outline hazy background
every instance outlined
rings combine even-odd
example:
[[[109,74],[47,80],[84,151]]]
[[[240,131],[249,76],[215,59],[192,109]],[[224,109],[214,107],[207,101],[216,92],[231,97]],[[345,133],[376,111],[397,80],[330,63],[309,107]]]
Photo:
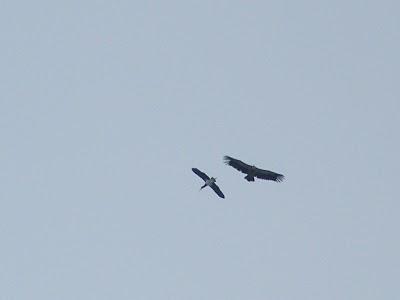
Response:
[[[400,3],[396,1],[90,1],[4,1],[0,9],[0,299],[95,299],[399,299],[400,255],[399,220],[400,36]],[[249,183],[243,179],[244,175],[223,164],[222,157],[226,154],[286,175],[284,183],[260,181]],[[202,181],[190,171],[194,166],[216,178],[227,199],[221,201],[210,188],[199,192]]]

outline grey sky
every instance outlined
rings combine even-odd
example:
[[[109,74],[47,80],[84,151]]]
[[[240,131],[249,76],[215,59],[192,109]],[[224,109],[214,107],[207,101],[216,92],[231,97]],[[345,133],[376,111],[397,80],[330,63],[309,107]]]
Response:
[[[400,4],[395,1],[108,1],[6,1],[0,8],[0,183],[0,299],[97,299],[399,299],[398,280],[400,276],[399,205],[399,152]],[[247,183],[241,174],[222,163],[222,156],[226,154],[283,174],[288,178],[283,183],[263,182]],[[227,199],[221,200],[209,189],[198,191],[203,182],[190,171],[195,166],[216,178]]]

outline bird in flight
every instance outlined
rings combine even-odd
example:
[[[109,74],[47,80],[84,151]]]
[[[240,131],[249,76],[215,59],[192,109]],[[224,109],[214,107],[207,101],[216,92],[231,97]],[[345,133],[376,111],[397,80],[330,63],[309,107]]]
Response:
[[[205,183],[204,184],[200,189],[200,190],[206,187],[207,186],[211,187],[218,196],[222,198],[225,198],[224,194],[222,192],[215,182],[216,182],[216,178],[212,177],[211,178],[207,175],[196,168],[192,168],[192,171],[197,175],[204,180]]]
[[[255,181],[254,177],[261,179],[275,181],[275,182],[279,182],[283,181],[284,177],[284,175],[280,174],[267,170],[260,169],[256,167],[253,165],[249,165],[245,163],[240,160],[233,158],[229,156],[224,156],[224,160],[227,165],[231,166],[241,172],[247,174],[244,178],[248,181]]]

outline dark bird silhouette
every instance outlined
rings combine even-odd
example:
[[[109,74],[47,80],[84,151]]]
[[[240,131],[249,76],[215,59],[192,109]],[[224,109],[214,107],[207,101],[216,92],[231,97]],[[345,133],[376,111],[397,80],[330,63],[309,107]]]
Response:
[[[225,198],[224,194],[222,192],[215,182],[216,182],[216,178],[212,177],[211,178],[207,175],[196,168],[192,168],[192,171],[197,175],[204,180],[205,183],[204,184],[200,189],[200,190],[206,187],[207,186],[211,187],[218,196],[222,198]]]
[[[275,181],[275,182],[279,182],[283,181],[284,177],[284,175],[280,174],[267,170],[260,169],[256,167],[253,165],[249,165],[245,163],[240,160],[233,158],[229,156],[224,156],[224,160],[227,165],[231,166],[241,172],[247,174],[244,178],[248,181],[255,181],[254,177],[261,179]]]

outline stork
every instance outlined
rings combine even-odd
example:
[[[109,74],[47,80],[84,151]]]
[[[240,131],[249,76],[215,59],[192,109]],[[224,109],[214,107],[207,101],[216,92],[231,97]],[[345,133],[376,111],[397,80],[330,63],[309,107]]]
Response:
[[[261,179],[275,181],[275,182],[279,182],[283,181],[284,177],[284,175],[280,174],[267,170],[260,169],[253,165],[249,165],[245,163],[240,160],[233,158],[229,156],[224,156],[224,160],[227,165],[231,166],[241,172],[247,174],[244,178],[248,181],[251,182],[251,181],[255,181],[254,177]]]
[[[216,178],[212,177],[211,178],[207,175],[196,168],[192,168],[192,171],[197,175],[204,180],[205,183],[204,184],[200,189],[201,190],[206,187],[208,186],[212,188],[217,195],[222,198],[225,198],[224,194],[222,192],[215,182],[216,182]]]

